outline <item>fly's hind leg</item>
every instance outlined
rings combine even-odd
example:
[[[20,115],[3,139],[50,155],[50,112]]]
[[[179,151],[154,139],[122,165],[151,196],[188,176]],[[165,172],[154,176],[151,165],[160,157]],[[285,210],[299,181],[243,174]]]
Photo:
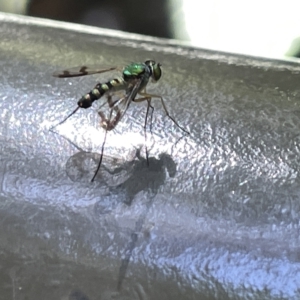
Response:
[[[116,125],[121,117],[121,113],[120,110],[116,104],[117,101],[113,101],[111,96],[107,97],[108,104],[110,108],[111,108],[108,119],[102,111],[98,111],[98,115],[100,116],[100,125],[105,131],[104,138],[101,149],[100,159],[97,168],[93,177],[91,181],[93,182],[97,175],[102,163],[105,145],[107,136],[107,132],[115,128]],[[112,118],[113,111],[115,111],[116,115]]]
[[[100,116],[100,126],[107,131],[113,130],[119,121],[121,117],[121,112],[118,106],[119,99],[114,101],[113,100],[111,96],[110,95],[107,97],[107,101],[110,109],[110,113],[108,119],[105,115],[101,110],[98,111],[98,115]],[[115,116],[113,117],[112,118],[113,111],[115,112]]]

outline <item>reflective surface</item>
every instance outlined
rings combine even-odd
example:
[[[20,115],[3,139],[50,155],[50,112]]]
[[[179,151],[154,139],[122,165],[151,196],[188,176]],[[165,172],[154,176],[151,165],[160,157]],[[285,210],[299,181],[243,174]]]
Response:
[[[0,253],[1,271],[0,290],[5,299],[252,299],[299,299],[300,270],[299,257],[299,130],[300,126],[299,81],[300,66],[294,63],[262,60],[186,48],[167,41],[115,33],[72,25],[1,15],[0,57],[2,73],[0,88],[1,189],[0,194]],[[107,79],[109,74],[64,80],[51,77],[53,71],[83,64],[123,65],[133,61],[143,61],[150,58],[163,63],[163,76],[159,83],[150,87],[148,92],[163,95],[172,116],[192,134],[185,138],[165,115],[159,101],[154,101],[153,136],[149,135],[150,167],[145,160],[143,125],[147,104],[133,104],[115,132],[108,133],[105,163],[94,183],[90,183],[89,167],[95,167],[103,136],[95,110],[83,110],[56,128],[57,135],[49,130],[75,108],[78,99],[98,82]]]

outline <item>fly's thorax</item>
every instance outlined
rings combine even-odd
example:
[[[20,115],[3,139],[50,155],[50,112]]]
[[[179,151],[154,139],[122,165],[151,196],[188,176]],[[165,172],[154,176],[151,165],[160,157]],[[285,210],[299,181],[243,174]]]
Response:
[[[161,77],[162,73],[161,64],[157,63],[153,60],[148,60],[143,63],[133,63],[125,67],[123,71],[123,76],[124,80],[128,82],[129,81],[135,79],[143,79],[150,78],[151,76],[152,81],[157,82]]]
[[[151,71],[146,64],[142,63],[132,63],[124,68],[123,73],[123,77],[125,81],[131,81],[129,80],[139,79],[143,77],[148,74],[149,77]]]

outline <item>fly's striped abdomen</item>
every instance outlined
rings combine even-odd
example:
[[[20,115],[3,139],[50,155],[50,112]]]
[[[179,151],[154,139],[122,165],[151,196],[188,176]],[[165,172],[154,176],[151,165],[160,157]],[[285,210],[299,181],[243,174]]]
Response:
[[[82,108],[87,108],[91,107],[93,102],[96,100],[100,99],[106,92],[114,90],[118,90],[123,89],[126,85],[123,79],[121,78],[116,78],[104,83],[98,83],[90,92],[85,95],[78,101],[78,105]]]

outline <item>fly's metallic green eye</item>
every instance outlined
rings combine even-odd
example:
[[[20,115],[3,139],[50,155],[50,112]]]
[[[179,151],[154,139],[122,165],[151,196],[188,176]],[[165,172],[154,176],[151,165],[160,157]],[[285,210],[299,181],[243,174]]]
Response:
[[[153,75],[152,75],[154,80],[157,81],[161,78],[162,73],[161,69],[161,65],[158,63],[154,65],[153,68]]]
[[[160,63],[157,63],[153,60],[148,60],[144,63],[147,65],[151,68],[152,74],[152,78],[154,81],[158,81],[161,77],[162,74],[161,65]]]

